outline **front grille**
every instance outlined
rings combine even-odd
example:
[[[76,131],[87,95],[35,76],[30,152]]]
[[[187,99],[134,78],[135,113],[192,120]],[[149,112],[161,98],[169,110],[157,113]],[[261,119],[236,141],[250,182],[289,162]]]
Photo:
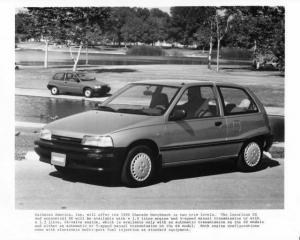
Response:
[[[51,140],[56,143],[68,144],[72,144],[77,145],[81,144],[82,139],[78,138],[67,137],[65,136],[52,135],[52,136]]]

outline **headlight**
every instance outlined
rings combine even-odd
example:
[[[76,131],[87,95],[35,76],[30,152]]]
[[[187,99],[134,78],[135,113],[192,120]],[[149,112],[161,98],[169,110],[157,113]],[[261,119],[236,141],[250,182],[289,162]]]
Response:
[[[96,90],[97,89],[101,88],[101,86],[95,86]]]
[[[101,147],[113,147],[113,141],[111,137],[109,136],[87,136],[87,135],[83,137],[82,141],[82,145],[94,146]]]
[[[42,129],[40,132],[40,136],[38,136],[42,139],[47,140],[51,140],[51,135],[52,137],[51,131],[47,129]]]

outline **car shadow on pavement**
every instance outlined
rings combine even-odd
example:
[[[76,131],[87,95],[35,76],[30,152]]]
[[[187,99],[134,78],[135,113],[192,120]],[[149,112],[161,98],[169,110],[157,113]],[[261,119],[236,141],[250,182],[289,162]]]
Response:
[[[75,182],[83,183],[91,185],[96,185],[106,187],[120,187],[121,185],[117,177],[111,174],[101,173],[91,171],[77,170],[72,170],[72,171],[66,174],[56,171],[51,172],[49,175],[58,178],[60,178],[66,181],[77,183]]]
[[[208,176],[215,175],[231,173],[236,172],[241,172],[236,168],[236,159],[229,159],[227,160],[218,161],[212,162],[208,162],[195,165],[185,166],[170,168],[163,170],[160,180],[162,182],[168,182],[173,180],[182,179],[195,178]],[[272,168],[281,165],[277,160],[272,159],[265,156],[261,165],[256,171],[261,171],[268,168]]]

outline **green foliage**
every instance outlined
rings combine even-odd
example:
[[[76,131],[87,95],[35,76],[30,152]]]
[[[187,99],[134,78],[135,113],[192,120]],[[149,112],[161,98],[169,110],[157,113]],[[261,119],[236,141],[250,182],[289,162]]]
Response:
[[[169,29],[169,39],[172,41],[176,41],[184,45],[188,45],[198,41],[200,35],[195,35],[197,31],[201,28],[206,30],[208,25],[210,27],[209,21],[211,17],[215,11],[215,7],[171,7],[171,25]]]
[[[142,42],[151,44],[159,40],[166,40],[168,36],[167,33],[167,27],[169,20],[169,15],[156,8],[152,9],[142,8],[138,8],[118,7],[116,8],[111,8],[111,15],[109,19],[110,25],[111,26],[106,35],[109,40],[117,43],[120,47],[121,42],[130,43]]]
[[[15,38],[16,42],[23,41],[28,39],[32,37],[30,33],[30,27],[32,24],[32,19],[30,15],[28,13],[24,12],[20,12],[15,15]]]
[[[186,46],[194,44],[201,48],[208,49],[211,38],[215,47],[218,38],[222,47],[229,47],[251,49],[257,54],[273,54],[276,58],[281,69],[284,69],[285,60],[285,7],[249,6],[235,7],[231,6],[219,7],[204,7],[171,7],[171,16],[156,8],[151,9],[134,7],[115,7],[111,8],[101,7],[65,7],[27,8],[28,11],[24,11],[15,15],[16,29],[16,41],[32,38],[43,39],[54,42],[88,45],[99,43],[113,43],[129,45],[133,45],[139,42],[151,45],[158,41],[178,42]]]
[[[140,46],[136,46],[129,49],[126,54],[128,55],[135,56],[165,56],[166,54],[166,52],[162,49],[159,47],[155,47],[144,45]]]
[[[231,34],[226,36],[224,40],[225,44],[229,46],[234,46],[248,48],[252,48],[256,55],[266,55],[273,54],[277,59],[279,67],[283,70],[285,63],[284,59],[285,55],[284,44],[285,46],[285,11],[284,7],[262,7],[255,6],[251,7],[236,7],[235,9],[237,12],[234,23],[231,30]]]
[[[253,52],[250,50],[242,48],[222,47],[224,48],[221,48],[220,53],[222,59],[231,60],[251,60],[253,56]],[[215,51],[214,52],[213,56],[216,54]]]
[[[100,34],[106,22],[106,20],[109,16],[109,8],[83,7],[72,8],[68,7],[53,7],[51,8],[28,8],[28,12],[32,17],[33,23],[30,29],[31,36],[38,38],[42,38],[46,39],[50,41],[70,41],[77,44],[87,44],[88,40]]]

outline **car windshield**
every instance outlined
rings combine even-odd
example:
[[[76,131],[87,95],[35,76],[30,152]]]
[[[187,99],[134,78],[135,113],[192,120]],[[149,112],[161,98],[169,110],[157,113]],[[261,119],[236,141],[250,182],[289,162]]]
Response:
[[[76,73],[79,79],[83,81],[88,81],[95,80],[95,76],[91,75],[92,74],[82,73]]]
[[[133,84],[126,87],[122,90],[116,95],[109,99],[97,108],[100,110],[133,114],[157,116],[163,115],[170,105],[179,89],[178,87],[165,86],[161,85],[147,84]]]

